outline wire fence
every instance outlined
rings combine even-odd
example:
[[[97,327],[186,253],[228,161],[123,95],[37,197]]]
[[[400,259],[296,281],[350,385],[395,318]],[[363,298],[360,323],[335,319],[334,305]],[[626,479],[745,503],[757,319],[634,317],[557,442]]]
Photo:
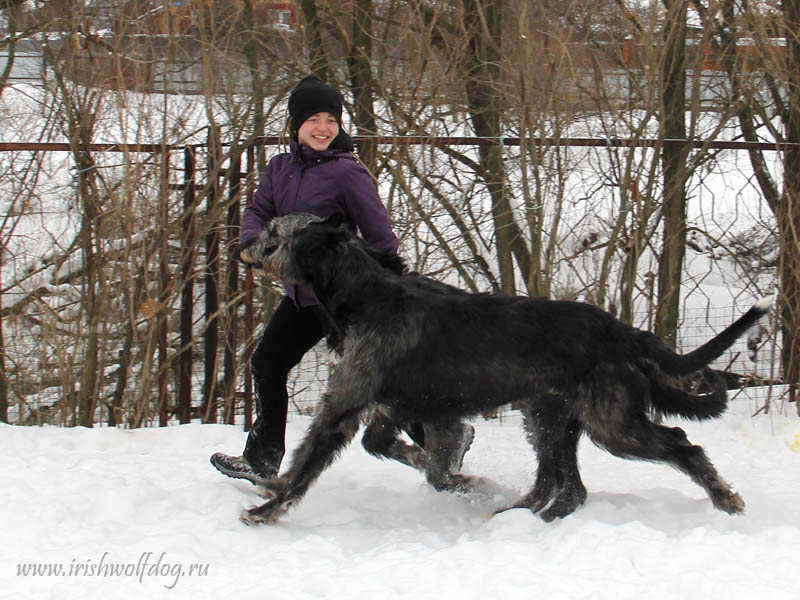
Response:
[[[118,240],[120,248],[147,247],[141,276],[146,288],[131,296],[131,305],[115,307],[123,327],[126,310],[133,313],[134,337],[151,349],[135,368],[122,359],[124,332],[107,323],[110,333],[104,351],[105,387],[113,389],[115,378],[126,368],[130,379],[146,377],[149,383],[133,383],[115,408],[110,390],[97,401],[96,422],[125,422],[111,417],[115,409],[133,410],[158,388],[158,400],[144,402],[141,425],[177,418],[250,423],[253,417],[252,384],[247,366],[248,352],[257,336],[266,292],[249,278],[240,284],[233,255],[241,207],[251,198],[257,178],[254,148],[281,144],[280,137],[257,138],[236,157],[215,158],[206,144],[176,147],[153,144],[91,144],[81,151],[134,158],[134,164],[147,167],[146,179],[138,183],[150,213],[136,217],[147,229],[133,231],[133,237]],[[73,302],[81,303],[86,291],[77,280],[55,286],[50,279],[34,297],[31,311],[15,311],[3,304],[6,334],[5,347],[13,399],[9,407],[9,421],[21,423],[67,423],[75,417],[71,399],[79,390],[81,328],[68,334],[64,319]],[[385,171],[380,183],[389,191],[389,205],[414,268],[462,286],[465,265],[480,274],[479,265],[468,263],[457,248],[454,257],[443,254],[442,238],[432,235],[438,218],[454,218],[444,212],[436,189],[422,191],[416,201],[395,188],[400,171]],[[596,301],[593,282],[599,277],[598,265],[605,246],[615,242],[605,237],[614,224],[589,208],[574,202],[559,207],[564,236],[557,239],[561,267],[554,267],[553,274],[562,273],[552,295]],[[541,139],[454,137],[355,137],[356,143],[401,147],[460,149],[500,143],[511,149],[522,144],[574,148],[600,153],[616,148],[651,147],[655,140],[590,139],[586,138]],[[780,381],[776,326],[772,323],[740,342],[714,365],[729,371],[742,383],[768,383]],[[709,295],[703,303],[686,304],[681,313],[678,348],[687,352],[724,328],[747,308],[746,302],[722,305]],[[322,345],[309,354],[289,380],[291,410],[307,413],[315,408],[328,380],[328,352]],[[478,192],[453,209],[456,217],[472,218],[476,239],[486,238],[484,250],[490,248],[492,234],[480,231],[490,220],[474,213],[482,200]],[[6,155],[67,153],[75,150],[68,144],[27,144],[3,142],[0,151]],[[652,283],[647,273],[637,284],[644,307],[633,314],[632,323],[646,329],[652,328]],[[777,150],[776,145],[709,141],[702,144],[732,153],[754,149]],[[711,212],[702,207],[705,228],[718,225],[715,215],[729,195],[710,198]],[[450,196],[464,184],[457,172],[438,181]],[[434,156],[421,154],[418,160],[431,172],[449,167]],[[18,260],[4,262],[22,273],[35,255],[20,254]],[[163,214],[151,192],[160,186],[169,202]],[[579,167],[597,171],[605,167],[596,154]],[[80,173],[72,173],[65,185],[74,195]],[[445,245],[461,242],[457,228],[446,236]],[[703,289],[705,274],[694,279],[690,288]],[[104,260],[119,260],[119,250],[110,249]],[[421,211],[418,198],[425,198],[432,208]],[[58,303],[49,303],[48,294],[62,297]],[[509,162],[523,160],[523,156],[508,154]],[[733,287],[752,288],[753,279]],[[53,210],[42,203],[38,215]],[[413,166],[414,157],[404,156],[405,164]],[[694,146],[696,141],[668,140]],[[570,213],[578,217],[567,229]],[[159,232],[167,231],[170,239],[158,238]],[[155,318],[163,308],[167,319]],[[170,300],[160,299],[166,289]],[[94,165],[106,169],[99,158]]]

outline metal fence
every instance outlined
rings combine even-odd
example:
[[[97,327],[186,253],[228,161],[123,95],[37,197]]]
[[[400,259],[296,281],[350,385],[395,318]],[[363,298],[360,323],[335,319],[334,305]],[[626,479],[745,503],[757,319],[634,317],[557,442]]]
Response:
[[[200,417],[208,421],[241,422],[247,429],[253,420],[253,391],[246,359],[258,334],[261,305],[268,298],[248,273],[243,280],[234,257],[241,209],[252,197],[257,181],[256,148],[281,144],[280,138],[271,136],[253,140],[223,160],[223,145],[214,152],[205,144],[175,147],[162,145],[91,144],[79,150],[87,152],[161,156],[160,166],[174,210],[159,227],[173,232],[176,244],[184,244],[188,234],[195,244],[180,249],[176,264],[161,271],[160,290],[180,290],[173,305],[177,318],[156,320],[152,326],[160,330],[153,336],[158,342],[158,409],[153,411],[150,422],[189,421]],[[531,146],[626,148],[678,144],[724,150],[759,150],[778,151],[797,144],[642,139],[548,138],[522,140],[518,138],[442,137],[407,136],[403,137],[354,137],[356,144],[441,147],[489,145],[519,146],[522,141]],[[767,339],[743,341],[717,365],[746,376],[756,375],[766,381],[778,381],[774,328]],[[290,384],[293,409],[300,411],[312,410],[327,380],[327,352],[320,346],[304,360]],[[731,322],[743,306],[683,311],[679,347],[686,351],[702,342],[710,331],[718,331]],[[34,394],[18,393],[10,414],[16,422],[39,422],[54,419],[65,390],[42,383]],[[68,144],[36,144],[0,142],[0,152],[68,152],[76,150]],[[23,348],[24,341],[6,340],[6,352],[12,346],[17,354],[35,356],[35,348]],[[213,222],[195,220],[200,210],[215,217]],[[106,419],[101,406],[99,420]]]

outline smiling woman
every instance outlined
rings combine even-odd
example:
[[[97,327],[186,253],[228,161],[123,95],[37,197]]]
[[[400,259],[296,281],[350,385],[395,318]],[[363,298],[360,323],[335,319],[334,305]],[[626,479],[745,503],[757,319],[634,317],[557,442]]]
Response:
[[[249,266],[258,266],[259,261],[252,258],[252,247],[258,237],[276,218],[303,212],[326,218],[335,213],[343,214],[347,226],[354,231],[358,229],[364,237],[379,247],[393,253],[398,245],[387,214],[370,175],[354,156],[352,139],[340,127],[343,108],[342,98],[338,90],[310,75],[299,82],[288,98],[288,129],[291,133],[291,150],[273,157],[266,168],[252,202],[244,211],[240,236],[240,259]],[[224,474],[259,484],[277,475],[285,450],[284,440],[288,402],[286,386],[288,373],[327,333],[327,321],[310,289],[285,282],[286,296],[278,306],[251,358],[257,414],[242,457],[218,453],[211,457],[212,464]]]

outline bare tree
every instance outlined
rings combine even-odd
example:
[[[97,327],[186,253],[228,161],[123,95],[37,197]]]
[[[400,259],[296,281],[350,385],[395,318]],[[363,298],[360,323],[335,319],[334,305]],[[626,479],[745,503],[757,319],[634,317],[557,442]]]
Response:
[[[660,260],[658,282],[658,298],[656,314],[656,334],[675,347],[677,340],[677,329],[679,317],[680,292],[686,243],[686,184],[689,174],[687,166],[688,146],[684,144],[666,142],[662,150],[664,188],[663,215],[663,248]],[[661,124],[663,137],[667,140],[686,140],[686,93],[685,88],[687,65],[686,54],[687,0],[663,0],[666,10],[664,30],[663,81],[662,87],[663,101]]]
[[[793,400],[797,402],[797,410],[800,415],[800,402],[798,398],[798,387],[800,383],[800,335],[797,328],[800,323],[800,206],[800,149],[793,147],[784,152],[784,188],[777,213],[782,248],[780,269],[781,279],[783,350],[783,363],[785,379],[790,385]],[[796,2],[784,1],[783,6],[786,32],[787,55],[786,66],[787,80],[785,84],[787,105],[785,114],[787,142],[800,144],[800,7]]]
[[[36,211],[10,211],[2,226],[4,288],[0,340],[13,349],[0,352],[0,417],[4,393],[14,420],[45,406],[46,390],[57,386],[62,421],[136,426],[197,418],[231,422],[240,411],[255,323],[243,301],[250,298],[260,318],[267,318],[277,296],[248,277],[242,286],[235,256],[239,214],[274,148],[261,142],[284,131],[286,96],[300,76],[313,73],[343,90],[351,134],[398,136],[398,143],[359,142],[358,154],[374,174],[412,267],[474,291],[535,294],[592,301],[632,323],[653,326],[673,342],[682,316],[679,290],[701,285],[686,278],[684,253],[688,243],[743,257],[731,231],[713,232],[687,220],[687,210],[708,174],[725,164],[718,151],[663,141],[669,138],[711,139],[730,130],[733,115],[744,139],[791,139],[774,129],[775,115],[788,115],[787,67],[768,40],[785,19],[741,12],[702,12],[700,2],[631,3],[618,0],[531,3],[526,0],[356,0],[289,3],[296,21],[272,22],[263,2],[245,0],[235,3],[124,3],[99,15],[93,3],[75,3],[71,15],[57,13],[45,46],[49,67],[39,88],[47,97],[36,106],[43,140],[68,141],[69,178],[55,165],[51,184],[27,177],[22,163],[43,163],[42,154],[9,156],[13,173],[44,198],[55,184],[68,205],[59,208],[76,224],[52,233],[52,257],[20,252],[16,226]],[[763,154],[752,153],[753,180],[773,185],[764,193],[783,223],[792,223],[789,168],[781,191]],[[714,44],[731,82],[704,112],[708,96],[703,72]],[[769,69],[744,69],[735,41],[746,34],[755,41]],[[585,136],[607,140],[601,147],[570,145],[564,141]],[[18,362],[22,339],[43,342]],[[689,6],[701,14],[701,28],[687,29]],[[3,189],[3,206],[26,200]],[[124,152],[104,152],[106,142],[126,143]],[[8,291],[22,289],[24,298],[7,303]],[[93,24],[100,19],[111,25],[101,35]],[[294,385],[298,392],[313,385],[300,377]],[[783,246],[792,244],[793,227],[786,227]],[[788,254],[783,254],[786,273],[795,272]],[[49,375],[34,374],[36,360]],[[441,144],[443,136],[462,140]]]

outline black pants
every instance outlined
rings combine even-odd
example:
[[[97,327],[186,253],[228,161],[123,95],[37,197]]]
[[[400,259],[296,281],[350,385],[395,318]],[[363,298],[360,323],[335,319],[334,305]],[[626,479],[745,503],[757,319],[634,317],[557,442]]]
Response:
[[[285,451],[285,434],[288,406],[287,380],[289,372],[299,363],[304,355],[327,334],[326,321],[319,306],[297,307],[291,299],[283,298],[268,324],[254,352],[250,362],[255,392],[257,417],[249,433],[243,456],[259,471],[264,464],[278,467]]]

